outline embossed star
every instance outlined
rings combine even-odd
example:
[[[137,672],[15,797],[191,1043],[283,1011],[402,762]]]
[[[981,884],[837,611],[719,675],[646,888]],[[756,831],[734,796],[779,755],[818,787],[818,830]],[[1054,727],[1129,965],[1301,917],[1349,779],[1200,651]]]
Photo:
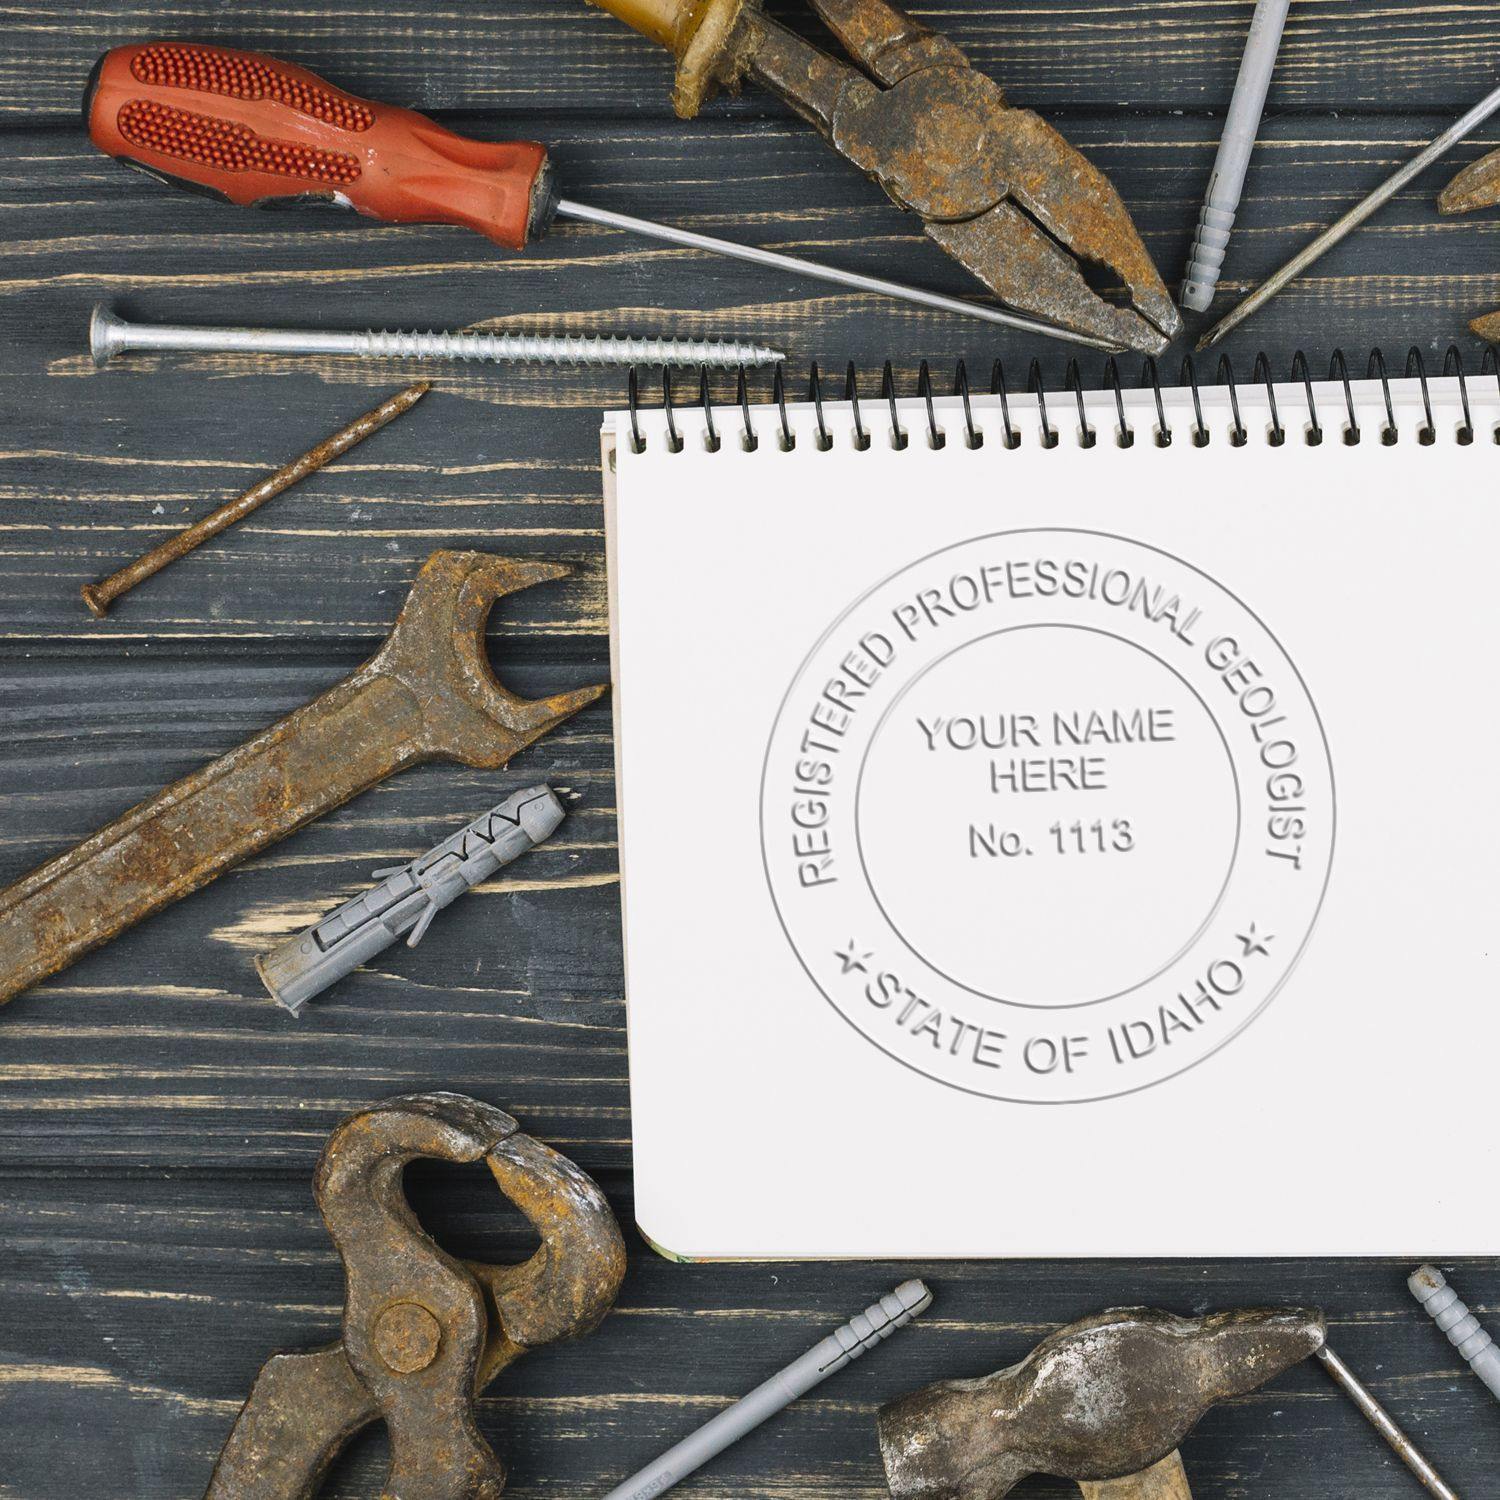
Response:
[[[1275,935],[1260,936],[1256,923],[1251,922],[1248,933],[1235,934],[1242,945],[1242,956],[1247,957],[1254,955],[1269,956],[1269,944],[1275,940]]]
[[[846,950],[835,953],[842,966],[843,976],[855,971],[868,973],[867,961],[874,956],[872,952],[860,952],[855,941],[851,939]]]

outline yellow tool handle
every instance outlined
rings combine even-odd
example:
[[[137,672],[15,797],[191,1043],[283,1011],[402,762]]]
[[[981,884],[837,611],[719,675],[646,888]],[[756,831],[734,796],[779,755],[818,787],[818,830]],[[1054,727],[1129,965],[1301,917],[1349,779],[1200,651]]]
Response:
[[[669,49],[678,61],[679,69],[673,97],[674,108],[681,117],[692,118],[707,97],[719,86],[732,85],[740,75],[744,60],[736,56],[735,28],[745,12],[759,7],[759,0],[589,0],[629,26]]]
[[[621,21],[680,56],[701,23],[703,13],[708,7],[703,0],[590,0]]]

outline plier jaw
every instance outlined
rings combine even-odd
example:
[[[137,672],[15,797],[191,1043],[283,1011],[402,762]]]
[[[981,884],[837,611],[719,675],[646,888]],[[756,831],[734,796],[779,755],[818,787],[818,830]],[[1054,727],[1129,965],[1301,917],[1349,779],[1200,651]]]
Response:
[[[1036,114],[1009,106],[999,86],[972,67],[958,47],[885,0],[809,0],[858,67],[813,46],[762,13],[757,0],[599,0],[610,10],[671,48],[680,60],[673,105],[689,118],[717,86],[736,88],[745,76],[770,89],[817,129],[840,154],[874,178],[894,202],[922,218],[927,235],[980,279],[1008,306],[1119,347],[1159,354],[1181,329],[1181,319],[1125,207],[1107,178]],[[1079,260],[1111,269],[1127,290],[1133,310],[1104,301],[1085,281]]]

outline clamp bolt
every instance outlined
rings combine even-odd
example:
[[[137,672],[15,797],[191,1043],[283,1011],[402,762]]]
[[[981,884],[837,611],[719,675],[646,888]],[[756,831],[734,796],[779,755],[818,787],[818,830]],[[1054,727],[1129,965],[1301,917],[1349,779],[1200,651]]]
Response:
[[[389,1369],[398,1374],[414,1374],[428,1368],[436,1358],[442,1341],[442,1329],[436,1317],[426,1308],[416,1303],[406,1302],[387,1307],[377,1318],[373,1333],[375,1347],[381,1359]]]

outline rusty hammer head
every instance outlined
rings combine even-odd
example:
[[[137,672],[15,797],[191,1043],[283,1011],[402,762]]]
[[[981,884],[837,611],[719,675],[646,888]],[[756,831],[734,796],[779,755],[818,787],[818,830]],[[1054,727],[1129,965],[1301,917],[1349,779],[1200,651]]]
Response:
[[[1087,1497],[1139,1500],[1158,1495],[1189,1500],[1184,1480],[1174,1486],[1160,1476],[1181,1471],[1174,1458],[1177,1446],[1214,1402],[1255,1389],[1323,1346],[1326,1328],[1321,1314],[1311,1310],[1237,1310],[1189,1320],[1151,1309],[1124,1309],[1081,1320],[1048,1337],[1024,1361],[984,1379],[939,1383],[894,1402],[879,1414],[880,1446],[894,1500],[999,1500],[1027,1475],[1037,1473],[1076,1480]]]
[[[499,683],[487,657],[486,634],[490,611],[501,597],[568,575],[566,566],[505,558],[480,552],[437,551],[422,567],[391,636],[358,676],[370,674],[398,680],[420,710],[421,744],[413,747],[417,758],[445,758],[483,769],[495,769],[607,691],[606,685],[593,686],[535,701],[523,700]]]

